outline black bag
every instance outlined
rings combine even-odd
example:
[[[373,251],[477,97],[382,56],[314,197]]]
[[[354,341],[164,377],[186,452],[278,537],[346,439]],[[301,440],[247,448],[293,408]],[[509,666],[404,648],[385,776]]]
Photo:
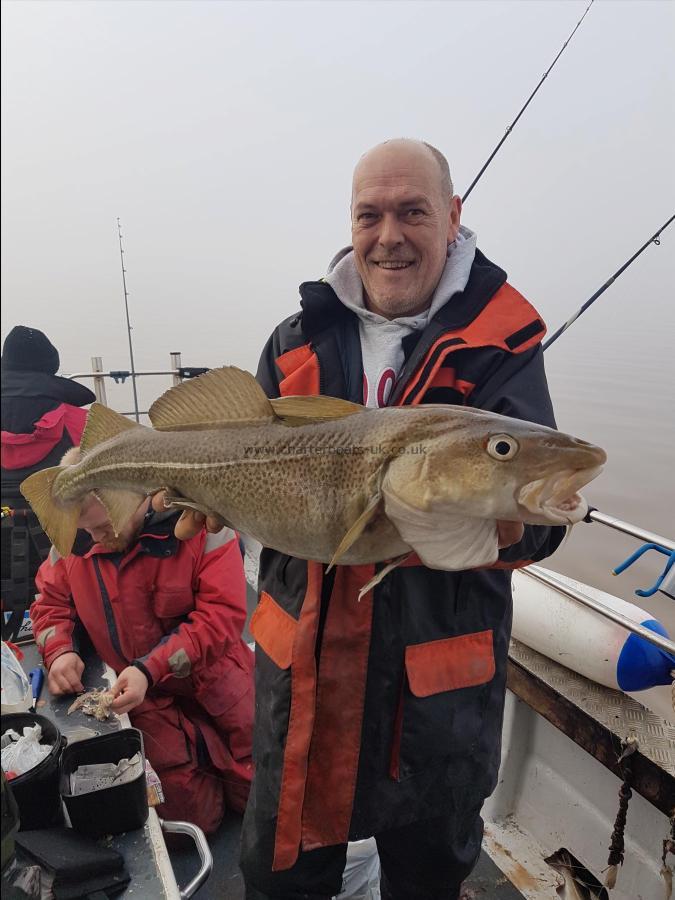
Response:
[[[130,876],[125,867],[122,855],[114,850],[100,846],[90,838],[79,834],[68,828],[50,829],[20,832],[16,838],[16,845],[50,874],[54,875],[53,892],[56,900],[75,900],[100,891],[110,898],[123,890],[130,881]]]

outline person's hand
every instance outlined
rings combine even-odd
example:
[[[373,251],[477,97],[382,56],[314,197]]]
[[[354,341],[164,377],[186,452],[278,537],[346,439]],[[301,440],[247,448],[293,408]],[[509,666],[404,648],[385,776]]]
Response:
[[[48,688],[51,694],[55,696],[72,693],[84,692],[84,687],[81,682],[81,678],[85,665],[80,656],[74,652],[66,652],[57,657],[52,663],[48,672]]]
[[[195,536],[204,527],[211,533],[217,533],[225,526],[225,522],[218,516],[206,516],[202,513],[189,509],[185,509],[179,518],[174,529],[175,536],[180,540],[187,540]],[[166,491],[161,491],[152,495],[152,507],[155,512],[165,512],[167,508],[164,503]]]
[[[118,714],[127,713],[142,703],[145,697],[148,687],[148,679],[138,667],[130,666],[122,671],[111,690],[115,698],[112,703],[112,709]]]
[[[503,549],[517,543],[522,539],[524,532],[524,527],[523,522],[515,521],[497,520],[498,544],[498,548]]]

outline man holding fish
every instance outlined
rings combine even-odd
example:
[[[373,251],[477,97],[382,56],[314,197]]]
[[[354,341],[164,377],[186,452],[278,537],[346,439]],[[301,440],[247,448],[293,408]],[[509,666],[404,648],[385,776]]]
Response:
[[[150,430],[95,404],[82,441],[83,462],[69,470],[51,469],[21,486],[61,554],[69,552],[84,492],[95,489],[117,530],[123,528],[142,491],[166,490],[164,502],[187,509],[175,533],[187,538],[206,517],[210,529],[226,524],[261,541],[260,600],[250,626],[256,640],[256,772],[242,830],[242,862],[249,898],[327,898],[339,892],[348,841],[375,835],[382,866],[382,895],[387,898],[456,898],[480,851],[483,800],[496,786],[511,616],[510,569],[547,557],[559,545],[566,525],[582,520],[588,508],[576,491],[598,474],[606,458],[603,450],[556,431],[540,350],[545,327],[535,309],[506,281],[506,274],[477,250],[475,234],[460,226],[461,200],[454,194],[447,163],[439,151],[422,142],[397,140],[380,145],[363,156],[353,174],[352,246],[336,256],[326,279],[301,285],[301,310],[277,327],[263,352],[256,381],[237,369],[219,369],[169,391],[152,406]]]
[[[251,897],[326,897],[338,890],[347,840],[376,835],[382,868],[383,898],[455,898],[479,856],[483,825],[479,809],[497,781],[511,611],[509,569],[550,555],[562,539],[563,529],[498,520],[498,559],[491,528],[492,567],[459,572],[438,571],[438,556],[465,542],[475,555],[483,536],[468,514],[482,487],[478,469],[456,462],[453,469],[467,494],[465,519],[439,515],[430,528],[403,512],[404,524],[397,529],[434,568],[425,568],[414,557],[395,570],[358,603],[355,598],[371,567],[340,567],[327,573],[320,566],[264,549],[259,570],[261,599],[252,628],[257,638],[257,771],[245,819],[242,864]],[[257,377],[269,397],[325,393],[376,407],[404,404],[476,404],[495,412],[554,427],[540,344],[545,328],[536,311],[506,283],[506,275],[476,250],[476,235],[460,226],[461,201],[453,192],[447,162],[436,150],[415,141],[390,141],[366,153],[355,169],[352,194],[352,247],[336,255],[327,278],[301,287],[302,311],[277,327],[263,354]],[[493,448],[507,458],[517,449],[508,437]],[[402,456],[412,481],[420,457]],[[602,462],[602,452],[585,462],[591,467]],[[467,558],[467,569],[485,561]],[[499,483],[486,478],[494,493]]]

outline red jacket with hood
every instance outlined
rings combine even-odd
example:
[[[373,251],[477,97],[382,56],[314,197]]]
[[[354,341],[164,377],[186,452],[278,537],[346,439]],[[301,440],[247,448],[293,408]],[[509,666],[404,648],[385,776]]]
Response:
[[[36,583],[40,595],[30,609],[34,633],[47,667],[60,655],[68,651],[80,652],[82,631],[86,632],[99,656],[118,673],[135,661],[148,677],[152,691],[192,697],[208,684],[212,715],[234,705],[252,686],[252,653],[241,637],[246,616],[244,571],[238,543],[229,529],[212,536],[203,531],[188,541],[178,541],[173,534],[177,514],[157,515],[150,513],[135,543],[123,553],[112,553],[92,541],[64,559],[53,550],[38,572]]]

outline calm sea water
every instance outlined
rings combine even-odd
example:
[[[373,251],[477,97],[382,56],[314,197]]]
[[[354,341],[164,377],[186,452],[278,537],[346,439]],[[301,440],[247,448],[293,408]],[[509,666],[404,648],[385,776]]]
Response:
[[[672,342],[675,325],[670,309],[666,318],[642,322],[638,331],[608,329],[600,339],[588,329],[579,328],[576,335],[572,330],[546,352],[547,370],[559,428],[600,445],[608,452],[608,461],[602,474],[584,491],[591,504],[606,513],[670,538],[675,538],[675,404],[672,396],[675,385],[675,363]],[[599,524],[581,524],[575,527],[566,545],[546,563],[552,568],[631,601],[655,614],[675,636],[675,603],[659,593],[652,598],[637,598],[632,591],[651,586],[665,565],[666,557],[652,550],[623,575],[614,578],[610,570],[638,547],[637,541]]]

